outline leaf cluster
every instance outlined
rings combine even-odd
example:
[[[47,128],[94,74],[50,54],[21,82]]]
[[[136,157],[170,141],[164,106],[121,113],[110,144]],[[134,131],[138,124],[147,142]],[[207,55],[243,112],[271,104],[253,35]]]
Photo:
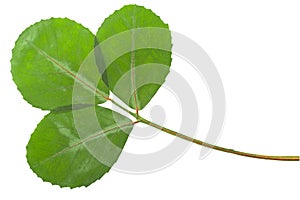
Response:
[[[38,22],[27,28],[19,37],[16,42],[13,50],[11,62],[13,79],[25,100],[35,107],[50,111],[37,126],[32,135],[27,146],[27,160],[32,170],[45,181],[64,187],[73,187],[88,186],[108,172],[120,155],[134,124],[138,122],[100,105],[107,101],[120,105],[110,98],[111,92],[127,105],[126,111],[132,109],[136,112],[127,111],[139,120],[139,111],[147,105],[166,79],[171,63],[171,35],[167,25],[152,11],[141,6],[133,5],[127,5],[106,18],[95,35],[81,24],[66,18],[52,18]]]

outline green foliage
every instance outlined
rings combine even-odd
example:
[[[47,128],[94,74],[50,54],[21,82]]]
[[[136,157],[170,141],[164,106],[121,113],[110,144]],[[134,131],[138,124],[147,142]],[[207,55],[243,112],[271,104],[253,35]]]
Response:
[[[103,176],[117,160],[135,123],[126,117],[111,110],[99,106],[98,104],[110,100],[108,88],[113,92],[130,107],[136,109],[141,109],[145,107],[163,83],[168,73],[171,62],[171,35],[167,25],[156,15],[152,11],[138,5],[128,5],[117,11],[105,20],[95,36],[85,27],[69,19],[53,18],[41,21],[29,27],[20,35],[14,47],[11,62],[13,79],[25,100],[34,106],[50,112],[38,125],[31,137],[27,147],[27,160],[32,170],[45,181],[64,187],[73,187],[87,186]],[[95,49],[95,44],[99,44]]]
[[[105,20],[95,36],[88,29],[77,23],[68,19],[53,18],[41,21],[27,28],[19,37],[13,50],[11,62],[13,79],[24,98],[33,106],[50,111],[38,125],[31,137],[27,147],[27,160],[32,170],[45,181],[51,182],[52,184],[71,188],[89,185],[106,174],[118,159],[122,151],[134,124],[141,122],[148,125],[185,140],[213,149],[242,156],[271,160],[292,161],[299,161],[299,156],[272,156],[248,153],[243,152],[210,144],[171,130],[149,121],[140,116],[138,111],[146,106],[164,82],[171,64],[171,35],[167,25],[156,15],[151,10],[135,5],[128,5],[112,14]],[[108,100],[137,119],[134,123],[125,116],[106,108],[100,107],[99,104]],[[135,113],[125,108],[109,97],[109,90],[117,96],[130,108],[135,109]]]
[[[41,21],[31,26],[24,31],[17,40],[14,48],[11,62],[13,79],[24,98],[33,106],[46,110],[52,110],[64,106],[72,105],[73,87],[75,82],[81,80],[93,80],[100,77],[99,73],[95,73],[97,70],[96,66],[91,66],[89,74],[77,74],[81,64],[88,55],[94,49],[94,35],[88,29],[77,23],[68,19],[52,18],[50,19]],[[91,103],[88,100],[91,95],[95,97],[94,92],[96,88],[92,89],[86,85],[86,84],[93,85],[87,81],[85,84],[81,84],[85,93],[82,93],[82,104]],[[105,85],[100,81],[97,88],[104,95],[96,97],[96,103],[101,103],[105,102],[105,98],[109,93]]]
[[[27,160],[32,170],[45,181],[65,187],[70,187],[87,186],[103,176],[117,160],[121,151],[124,146],[133,126],[132,121],[125,117],[111,110],[100,107],[90,107],[71,112],[71,111],[57,113],[53,112],[49,114],[40,122],[32,135],[27,147]],[[98,123],[92,123],[90,116],[96,113],[96,118]],[[106,154],[99,155],[98,151]],[[85,131],[80,134],[80,130]],[[78,117],[78,119],[73,118]]]
[[[146,106],[165,80],[165,78],[169,72],[169,68],[171,64],[171,34],[166,24],[155,14],[150,10],[140,6],[125,6],[108,17],[104,21],[96,34],[104,60],[99,67],[103,75],[103,79],[111,91],[130,107],[134,109],[142,109]]]

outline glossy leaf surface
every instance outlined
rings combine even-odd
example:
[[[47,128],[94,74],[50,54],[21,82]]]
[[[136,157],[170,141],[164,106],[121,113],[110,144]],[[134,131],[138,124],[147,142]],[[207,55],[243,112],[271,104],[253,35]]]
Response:
[[[81,102],[76,102],[83,104],[90,103],[90,96],[95,97],[95,91],[102,95],[97,95],[95,103],[103,103],[108,95],[108,91],[105,85],[102,81],[95,83],[94,80],[100,80],[96,65],[91,65],[88,72],[77,74],[82,63],[94,47],[94,35],[88,29],[73,21],[65,18],[52,18],[50,19],[41,21],[31,26],[24,31],[17,40],[14,48],[11,62],[12,66],[12,72],[13,78],[25,100],[34,106],[46,110],[52,110],[60,107],[72,105],[73,86],[76,81],[81,84],[82,92]]]
[[[152,11],[141,6],[133,5],[128,5],[117,11],[108,17],[103,23],[96,34],[98,45],[95,52],[99,69],[104,81],[112,92],[133,109],[142,109],[146,106],[162,84],[164,83],[166,77],[169,72],[169,68],[171,64],[171,34],[166,24],[155,14]]]
[[[49,114],[40,122],[32,135],[27,147],[27,160],[32,170],[40,177],[44,180],[63,187],[72,187],[87,186],[103,176],[117,160],[127,140],[128,136],[132,129],[133,123],[127,118],[111,110],[100,107],[90,107],[74,111],[60,112],[53,112]]]

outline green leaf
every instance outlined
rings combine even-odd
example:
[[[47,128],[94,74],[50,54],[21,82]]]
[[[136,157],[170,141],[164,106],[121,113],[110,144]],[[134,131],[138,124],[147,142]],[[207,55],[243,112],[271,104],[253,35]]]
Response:
[[[96,103],[103,103],[108,95],[108,89],[102,81],[94,82],[102,78],[97,72],[97,67],[95,64],[90,66],[89,71],[85,70],[84,73],[78,73],[81,65],[85,59],[94,47],[94,35],[88,29],[77,23],[68,19],[54,18],[41,21],[29,27],[21,34],[16,43],[12,53],[12,59],[11,61],[13,78],[24,98],[31,104],[36,107],[47,110],[51,110],[66,106],[72,105],[73,87],[76,81],[82,86],[80,101],[76,103],[85,104],[90,104],[91,95]],[[95,92],[97,95],[95,99]]]
[[[133,5],[127,5],[122,8],[111,15],[103,22],[96,35],[98,45],[95,50],[98,66],[103,80],[112,92],[133,109],[143,109],[149,102],[163,83],[166,77],[169,72],[169,68],[171,64],[171,34],[166,24],[155,14],[152,11],[141,6]]]
[[[134,123],[129,119],[111,110],[100,107],[91,107],[78,110],[65,112],[53,112],[49,114],[40,122],[32,135],[27,147],[27,160],[32,170],[45,181],[64,187],[73,187],[87,186],[103,176],[117,160],[126,142],[128,135],[131,131]]]

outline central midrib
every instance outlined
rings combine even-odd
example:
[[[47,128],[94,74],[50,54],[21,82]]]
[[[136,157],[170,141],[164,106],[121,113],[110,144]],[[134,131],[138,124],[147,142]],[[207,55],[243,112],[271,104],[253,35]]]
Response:
[[[84,87],[86,88],[93,93],[95,92],[103,98],[107,100],[109,99],[109,97],[103,94],[103,92],[98,89],[91,84],[85,81],[80,77],[78,73],[76,73],[64,66],[58,61],[54,58],[41,49],[35,45],[30,41],[26,40],[26,42],[36,50],[39,54],[43,56],[52,63],[59,69],[65,72],[66,72],[66,74],[74,80],[78,82]]]
[[[138,116],[139,106],[138,108],[137,95],[135,81],[135,30],[136,26],[135,11],[135,7],[133,10],[132,21],[133,27],[131,37],[131,78],[132,82],[131,84],[133,89],[134,101],[136,113]]]
[[[95,139],[104,134],[108,134],[112,131],[125,127],[134,125],[134,123],[132,122],[121,125],[118,125],[109,129],[105,130],[103,130],[92,135],[84,139],[83,139],[76,143],[63,149],[58,152],[57,152],[51,156],[33,166],[33,168],[37,167],[50,160],[57,157],[58,156],[68,151],[73,149],[78,146],[91,141]]]

